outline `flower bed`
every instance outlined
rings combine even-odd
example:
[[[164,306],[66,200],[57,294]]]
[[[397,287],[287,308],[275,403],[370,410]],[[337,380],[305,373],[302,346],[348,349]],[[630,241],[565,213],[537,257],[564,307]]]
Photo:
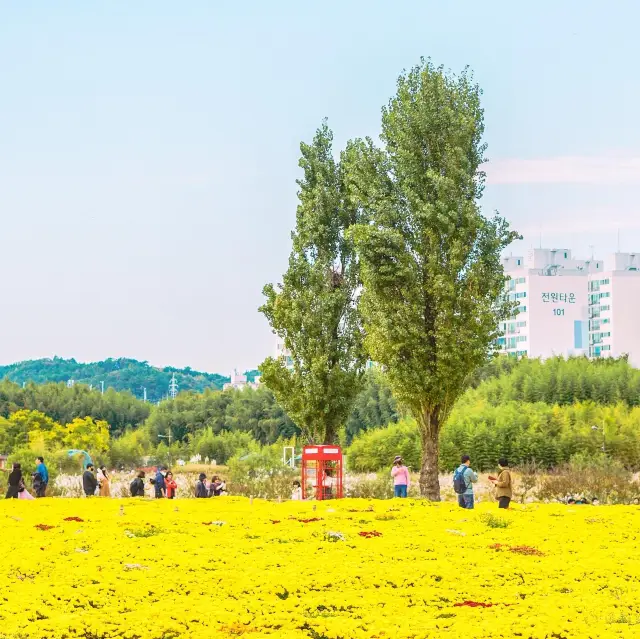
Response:
[[[162,639],[226,637],[301,639],[406,639],[470,637],[477,639],[520,637],[526,639],[632,637],[640,626],[640,582],[637,577],[636,534],[640,511],[631,507],[596,507],[569,508],[557,505],[519,507],[500,515],[511,522],[507,528],[488,527],[481,515],[496,508],[486,503],[475,511],[464,511],[453,505],[406,501],[383,502],[273,503],[235,498],[206,500],[163,501],[49,499],[32,502],[1,501],[0,590],[0,639]]]

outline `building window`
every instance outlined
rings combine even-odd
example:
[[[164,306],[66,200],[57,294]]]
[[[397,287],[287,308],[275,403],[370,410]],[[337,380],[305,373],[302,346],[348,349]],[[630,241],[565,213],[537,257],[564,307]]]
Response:
[[[611,350],[611,346],[609,345],[603,345],[601,349],[603,351],[609,351]]]
[[[568,257],[568,253],[566,252],[564,252],[564,258],[567,259]]]
[[[517,328],[523,328],[527,326],[527,322],[525,321],[519,321],[521,322],[517,322],[516,325]]]
[[[519,266],[521,265],[521,261],[519,258],[517,261],[517,265]]]

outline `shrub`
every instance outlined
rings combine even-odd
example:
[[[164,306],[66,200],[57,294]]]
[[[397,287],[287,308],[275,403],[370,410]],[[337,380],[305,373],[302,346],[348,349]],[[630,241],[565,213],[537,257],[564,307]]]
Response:
[[[413,420],[407,419],[385,428],[369,431],[356,438],[348,450],[348,461],[350,469],[361,472],[375,472],[385,468],[391,468],[393,460],[396,455],[401,455],[410,469],[416,470],[420,468],[421,447],[418,430]]]
[[[537,493],[540,499],[564,501],[568,496],[578,496],[590,499],[597,498],[601,503],[620,504],[631,504],[640,496],[640,486],[630,470],[625,469],[621,463],[602,455],[592,458],[585,455],[575,456],[569,463],[560,466],[541,478]]]
[[[130,469],[143,465],[143,460],[150,447],[150,443],[147,434],[142,430],[131,430],[126,432],[122,437],[112,440],[110,450],[109,459],[111,467],[119,469],[123,468]]]
[[[229,459],[235,456],[241,456],[257,448],[256,444],[250,433],[237,431],[229,432],[223,432],[216,435],[211,428],[207,428],[199,433],[193,440],[192,449],[194,454],[199,454],[202,459],[208,458],[217,462],[217,464],[226,464]]]
[[[228,463],[229,472],[227,484],[227,489],[230,494],[235,495],[259,497],[266,499],[289,499],[291,496],[293,479],[299,479],[299,470],[291,468],[283,463],[282,456],[282,444],[274,444],[230,459]]]
[[[486,513],[481,516],[481,520],[490,528],[497,528],[502,529],[507,528],[511,525],[510,521],[502,518],[490,513]]]

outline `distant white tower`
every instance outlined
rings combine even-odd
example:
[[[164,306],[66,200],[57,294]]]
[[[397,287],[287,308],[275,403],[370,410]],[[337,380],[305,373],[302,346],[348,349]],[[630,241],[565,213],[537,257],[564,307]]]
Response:
[[[66,384],[67,388],[71,388],[74,387],[75,383],[75,380],[71,379],[69,379]]]
[[[178,385],[175,376],[175,372],[172,376],[171,381],[169,387],[169,394],[171,398],[171,399],[175,399],[178,393]]]

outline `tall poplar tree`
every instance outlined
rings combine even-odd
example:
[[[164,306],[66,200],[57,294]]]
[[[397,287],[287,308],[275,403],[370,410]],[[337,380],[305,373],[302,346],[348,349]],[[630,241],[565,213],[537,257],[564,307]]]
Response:
[[[440,432],[471,373],[485,362],[498,333],[498,323],[514,311],[504,294],[505,277],[500,259],[501,251],[518,236],[498,214],[490,219],[483,215],[478,204],[484,185],[483,111],[480,102],[481,91],[466,71],[456,77],[423,60],[421,64],[398,78],[397,91],[382,114],[382,148],[377,148],[371,140],[351,142],[351,155],[358,158],[348,164],[350,189],[359,201],[368,221],[352,230],[359,255],[364,288],[360,304],[366,335],[366,346],[373,359],[384,366],[394,394],[414,415],[420,431],[423,448],[420,479],[421,494],[436,501],[440,498],[438,461]]]
[[[304,173],[298,184],[300,188],[295,230],[292,234],[293,245],[288,267],[281,284],[264,286],[266,301],[260,309],[276,334],[282,338],[292,360],[290,369],[283,360],[268,358],[260,367],[263,381],[272,390],[281,406],[301,430],[306,439],[314,443],[335,443],[339,429],[345,424],[356,396],[360,389],[366,360],[363,349],[363,338],[357,306],[359,275],[353,240],[347,232],[358,220],[358,207],[349,204],[341,163],[335,161],[332,151],[332,133],[325,122],[318,130],[311,144],[302,143],[300,165]]]

